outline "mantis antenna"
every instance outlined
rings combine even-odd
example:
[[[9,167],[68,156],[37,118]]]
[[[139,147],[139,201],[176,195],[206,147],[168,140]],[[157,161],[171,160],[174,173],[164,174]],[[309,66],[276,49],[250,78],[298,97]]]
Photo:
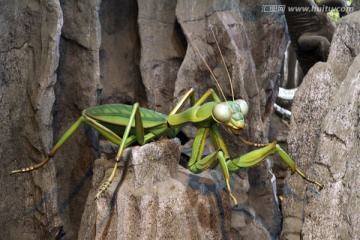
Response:
[[[234,102],[234,92],[232,83],[232,79],[229,72],[227,67],[222,53],[220,49],[219,44],[216,37],[214,32],[212,28],[210,28],[211,31],[215,40],[216,44],[218,49],[224,65],[224,67],[226,70],[230,85],[232,95],[232,99]]]
[[[225,102],[227,102],[224,94],[217,79],[215,75],[206,61],[204,57],[199,50],[195,44],[193,44],[191,40],[189,41],[191,45],[196,51],[206,66],[209,71],[211,75],[215,81],[219,90],[220,91],[222,96],[223,96]]]

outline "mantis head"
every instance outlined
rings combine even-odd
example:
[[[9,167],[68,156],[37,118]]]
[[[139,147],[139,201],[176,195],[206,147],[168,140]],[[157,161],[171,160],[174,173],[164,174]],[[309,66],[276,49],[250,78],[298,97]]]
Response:
[[[212,112],[212,116],[214,120],[220,124],[227,126],[233,131],[234,130],[240,130],[245,127],[244,126],[244,117],[248,112],[248,105],[244,100],[240,99],[232,101],[229,101],[225,103],[223,102],[218,104],[213,108]]]

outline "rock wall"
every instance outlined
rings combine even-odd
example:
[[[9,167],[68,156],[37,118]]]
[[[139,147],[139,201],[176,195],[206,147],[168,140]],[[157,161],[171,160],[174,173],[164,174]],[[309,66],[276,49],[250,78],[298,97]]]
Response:
[[[284,219],[281,239],[358,239],[360,235],[358,226],[360,213],[358,205],[359,201],[357,190],[359,180],[358,173],[360,153],[359,149],[360,84],[360,57],[359,41],[360,37],[360,12],[355,12],[339,21],[336,32],[334,36],[328,61],[324,63],[317,63],[306,76],[295,97],[292,108],[292,116],[291,131],[289,135],[289,151],[296,162],[313,177],[325,184],[324,189],[320,192],[313,186],[306,184],[300,180],[292,177],[287,179],[285,187],[285,198],[282,206]]]
[[[235,98],[243,97],[251,106],[243,136],[254,142],[267,142],[269,120],[276,92],[282,56],[286,46],[284,37],[285,23],[282,13],[261,12],[263,1],[177,1],[113,0],[25,1],[16,0],[0,2],[0,19],[3,24],[0,30],[0,101],[1,123],[0,158],[4,166],[0,170],[2,199],[0,209],[3,214],[0,226],[3,239],[75,239],[87,236],[84,218],[88,212],[86,201],[92,196],[93,167],[99,148],[97,134],[88,127],[81,127],[60,150],[56,157],[41,169],[30,173],[8,176],[11,170],[35,164],[44,158],[52,146],[72,123],[80,116],[82,109],[99,104],[113,102],[133,103],[139,102],[144,106],[167,113],[187,88],[194,87],[197,99],[210,87],[216,89],[216,85],[190,43],[196,44],[214,71],[227,98],[232,98],[226,73],[210,29],[214,31],[232,78]],[[279,233],[281,221],[270,174],[271,160],[249,171],[245,170],[232,175],[233,188],[241,206],[232,210],[232,220],[224,225],[228,238],[265,239],[275,238]],[[237,157],[250,149],[238,143],[237,139],[223,131],[233,157]],[[227,201],[222,207],[230,212]],[[204,229],[210,226],[212,221],[204,223]],[[279,1],[268,1],[269,6]],[[218,180],[220,188],[223,182]]]
[[[54,87],[57,77],[56,73],[59,63],[59,51],[60,35],[63,24],[63,14],[58,1],[48,1],[42,4],[34,1],[25,6],[22,1],[3,1],[0,7],[1,11],[0,16],[2,22],[0,48],[0,66],[1,78],[0,99],[1,125],[0,132],[1,136],[0,158],[2,163],[1,174],[1,209],[2,215],[1,228],[4,239],[34,239],[38,238],[45,239],[55,232],[61,220],[56,197],[52,194],[57,188],[57,184],[54,164],[49,164],[44,172],[38,172],[31,175],[25,174],[10,178],[9,173],[20,166],[31,164],[39,159],[43,158],[44,150],[51,146],[53,135],[52,126],[53,120],[52,109],[55,99]]]
[[[359,11],[360,9],[360,1],[358,0],[353,0],[351,5],[354,9],[352,10],[356,11]]]

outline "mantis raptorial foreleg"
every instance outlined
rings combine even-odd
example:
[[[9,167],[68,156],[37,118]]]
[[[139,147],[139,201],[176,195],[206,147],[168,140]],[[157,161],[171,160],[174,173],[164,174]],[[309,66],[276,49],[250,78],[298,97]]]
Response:
[[[222,149],[215,152],[201,159],[206,139],[210,131],[210,136],[218,135],[220,136],[215,123],[214,123],[209,127],[198,128],[195,139],[193,144],[191,156],[188,165],[191,172],[197,173],[201,172],[205,170],[213,167],[220,163],[224,174],[227,186],[228,191],[230,196],[233,200],[236,205],[237,202],[231,191],[230,185],[229,180],[230,182],[229,172],[226,165],[224,154],[225,154],[226,158],[229,158],[228,152],[223,141],[221,137],[214,141],[213,139],[213,143],[215,147],[219,147]],[[221,102],[219,98],[215,92],[211,88],[195,103],[193,103],[192,91],[187,92],[185,95],[171,112],[170,117],[178,112],[181,108],[186,100],[190,98],[191,102],[194,106],[199,106],[203,104],[211,96],[215,102]],[[181,113],[177,114],[177,118],[171,119],[171,123],[178,125],[188,121],[187,114],[191,115],[191,108]]]
[[[195,137],[192,150],[191,157],[188,163],[189,170],[194,173],[198,173],[214,167],[219,163],[220,163],[222,169],[229,194],[233,201],[236,206],[237,204],[237,200],[233,195],[230,186],[230,176],[228,168],[226,164],[226,159],[229,158],[226,148],[221,137],[215,140],[216,142],[215,144],[213,137],[217,138],[217,133],[214,133],[214,129],[217,129],[216,124],[214,124],[209,128],[199,128]],[[209,131],[212,136],[214,146],[219,147],[217,151],[201,159],[204,149],[205,142],[209,133]]]

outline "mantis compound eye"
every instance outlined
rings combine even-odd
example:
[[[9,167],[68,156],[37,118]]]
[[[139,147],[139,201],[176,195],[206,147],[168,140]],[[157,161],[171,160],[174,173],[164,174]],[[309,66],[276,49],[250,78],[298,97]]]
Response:
[[[225,123],[223,124],[230,122],[232,116],[232,112],[229,106],[225,103],[219,103],[214,107],[212,111],[212,116],[213,114],[214,119],[220,123]]]
[[[239,105],[240,109],[240,113],[244,116],[248,113],[248,109],[249,109],[248,105],[245,100],[239,99],[234,101]]]

